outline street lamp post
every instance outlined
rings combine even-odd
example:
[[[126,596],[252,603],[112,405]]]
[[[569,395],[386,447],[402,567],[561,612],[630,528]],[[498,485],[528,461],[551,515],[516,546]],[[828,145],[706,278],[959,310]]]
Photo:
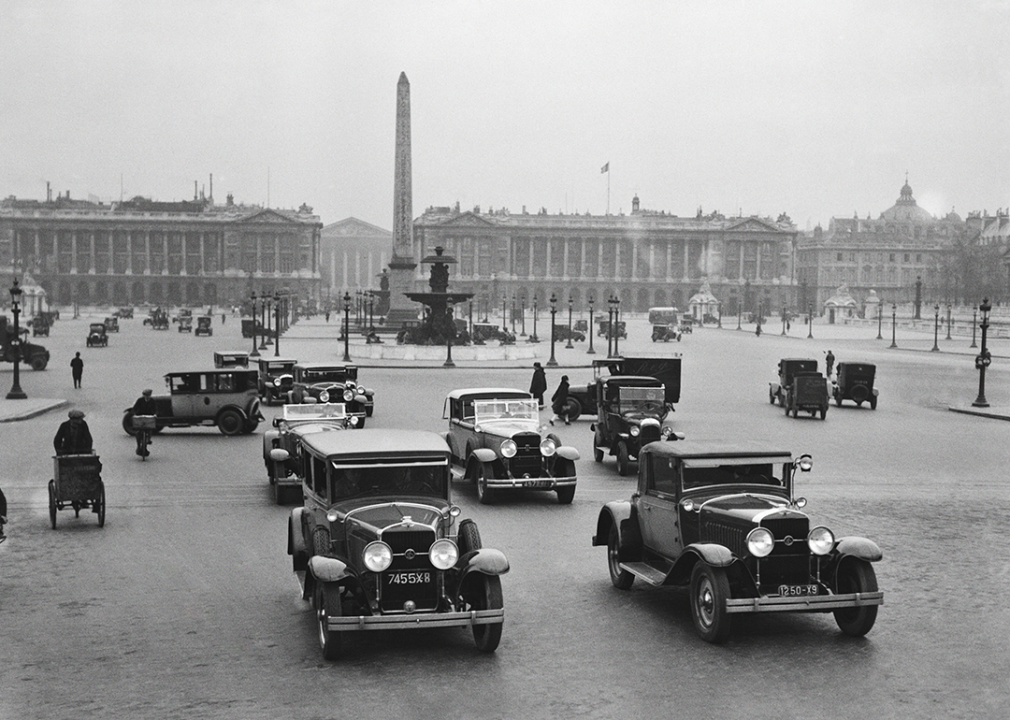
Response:
[[[453,333],[455,328],[455,324],[453,318],[452,304],[451,303],[447,305],[446,311],[447,321],[446,327],[450,329],[446,334],[447,355],[443,367],[448,368],[452,368],[456,367],[453,361],[451,351],[453,340]]]
[[[973,310],[972,333],[972,342],[969,348],[977,348],[976,339],[976,326],[977,310]]]
[[[615,295],[614,330],[614,357],[620,357],[619,346],[620,324],[620,298]]]
[[[526,298],[524,294],[521,298],[521,336],[524,337],[526,336],[525,327],[525,302]]]
[[[533,319],[533,334],[528,338],[527,342],[534,343],[539,343],[539,339],[537,333],[538,309],[538,302],[536,294],[533,299],[533,304],[532,304],[534,316]]]
[[[981,348],[980,353],[975,359],[975,364],[980,373],[979,380],[979,389],[978,396],[972,404],[975,407],[990,407],[985,397],[985,375],[986,369],[991,361],[991,356],[986,346],[987,330],[989,326],[988,317],[991,310],[991,306],[987,297],[983,301],[979,308],[981,315]]]
[[[264,343],[268,346],[274,343],[273,336],[276,329],[271,327],[274,315],[273,309],[274,301],[272,297],[268,296],[266,298],[267,304],[265,322],[265,332]]]
[[[275,313],[274,324],[274,337],[275,357],[279,356],[280,319],[281,313],[281,299],[279,295],[275,293],[273,300],[274,300],[274,309]]]
[[[370,333],[374,331],[374,314],[375,294],[372,290],[367,291],[368,308],[369,316],[368,314],[369,323],[367,332]]]
[[[615,299],[612,295],[608,299],[608,319],[607,328],[608,350],[608,358],[614,357],[613,348],[614,307]]]
[[[934,342],[934,345],[931,350],[933,352],[939,352],[938,342],[938,335],[939,313],[940,307],[938,303],[935,306]]]
[[[19,367],[21,356],[21,340],[19,322],[21,296],[23,292],[16,277],[9,291],[11,296],[13,321],[14,342],[13,363],[13,382],[10,390],[6,396],[7,400],[28,399],[19,383]]]
[[[586,354],[596,354],[593,345],[594,330],[593,317],[594,299],[591,295],[588,299],[589,309],[589,321],[587,333],[589,337],[589,348]]]
[[[345,291],[344,298],[344,326],[343,331],[344,351],[343,362],[350,362],[351,360],[349,353],[349,317],[352,299],[349,293]]]
[[[553,292],[550,298],[551,320],[551,356],[547,363],[547,367],[556,367],[558,364],[555,358],[555,320],[557,299]]]
[[[472,298],[469,302],[468,312],[469,324],[469,330],[470,340],[472,344],[473,338],[473,303]]]
[[[878,334],[877,338],[878,340],[882,339],[882,332],[881,334],[882,326],[882,302],[878,304]]]
[[[896,304],[892,304],[892,342],[888,349],[895,349],[899,346],[896,345]]]
[[[516,327],[515,308],[515,295],[513,294],[511,301],[511,331],[514,336]]]
[[[784,336],[786,335],[786,321],[787,311],[784,305],[782,311],[782,328],[781,335]]]
[[[946,340],[951,340],[951,315],[952,307],[949,302],[947,305],[947,331]]]
[[[260,357],[257,344],[258,327],[257,296],[254,290],[251,294],[252,318],[252,352],[250,353],[250,357]]]
[[[570,294],[568,301],[569,310],[568,327],[568,340],[566,345],[566,349],[573,349],[572,340],[572,321],[573,303],[573,299]]]
[[[267,349],[267,323],[266,318],[267,298],[264,294],[260,299],[260,318],[261,326],[263,329],[261,336],[261,341],[259,347],[260,350]]]
[[[507,318],[506,314],[507,306],[507,294],[503,293],[502,318],[502,327],[503,331],[507,330]]]
[[[808,305],[808,339],[813,339],[812,330],[812,323],[813,317],[812,313],[813,307],[812,303]]]

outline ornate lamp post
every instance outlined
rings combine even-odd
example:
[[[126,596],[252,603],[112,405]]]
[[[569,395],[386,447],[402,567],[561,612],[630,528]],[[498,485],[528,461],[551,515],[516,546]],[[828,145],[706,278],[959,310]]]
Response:
[[[273,309],[275,301],[269,294],[265,299],[267,304],[265,318],[265,324],[264,343],[268,346],[274,343],[273,336],[277,328],[271,328],[274,314]]]
[[[593,319],[594,299],[592,295],[588,298],[589,310],[589,322],[587,331],[589,338],[589,348],[586,354],[596,354],[593,346],[594,328]]]
[[[507,330],[507,294],[503,293],[502,306],[502,327],[503,331]]]
[[[781,335],[786,336],[786,321],[787,311],[784,305],[782,311],[782,328]]]
[[[620,357],[619,347],[619,338],[620,332],[619,328],[620,322],[620,299],[616,294],[613,300],[615,300],[614,323],[614,357]]]
[[[972,342],[969,348],[977,348],[976,339],[976,324],[977,310],[973,310],[972,333]]]
[[[525,303],[526,299],[525,295],[523,295],[520,302],[521,308],[521,336],[526,337],[525,326]]]
[[[513,294],[511,301],[511,333],[515,334],[516,325],[515,308],[515,295]]]
[[[812,331],[812,327],[813,315],[812,316],[813,305],[811,302],[808,306],[808,339],[813,339]]]
[[[262,295],[260,298],[260,323],[263,330],[259,347],[260,350],[267,349],[267,322],[266,318],[267,314],[267,304],[268,300],[266,295]]]
[[[349,314],[350,312],[352,299],[349,293],[345,291],[343,299],[344,303],[344,326],[343,331],[344,351],[343,362],[350,362],[351,360],[349,353]]]
[[[991,356],[986,347],[987,331],[989,324],[988,319],[991,306],[987,297],[983,301],[979,308],[981,315],[981,350],[979,355],[975,359],[975,364],[980,373],[979,382],[979,389],[978,396],[972,404],[975,407],[990,407],[984,395],[985,385],[985,375],[986,369],[991,361]]]
[[[896,345],[896,304],[892,304],[892,342],[888,349],[895,349],[899,346]]]
[[[568,340],[566,345],[566,349],[573,349],[572,340],[572,321],[573,303],[573,299],[570,294],[568,301],[569,314],[568,321]]]
[[[952,307],[951,303],[947,303],[947,331],[946,340],[951,340],[951,315]]]
[[[369,323],[367,332],[370,333],[374,331],[374,313],[375,293],[370,290],[366,292],[368,307],[368,317]]]
[[[471,343],[473,339],[473,303],[472,298],[469,302],[468,314],[469,322],[469,332]]]
[[[446,339],[447,355],[443,367],[448,368],[452,368],[456,367],[453,361],[451,351],[453,340],[453,336],[452,332],[446,332]],[[452,304],[448,302],[446,309],[447,323],[447,327],[451,328],[455,327],[453,316]]]
[[[534,343],[539,343],[539,339],[537,333],[538,309],[538,300],[536,295],[534,295],[532,307],[533,307],[534,318],[533,331],[532,335],[528,338],[527,342]]]
[[[615,304],[616,300],[614,296],[610,296],[607,301],[608,303],[608,319],[607,328],[608,350],[608,358],[614,357],[613,346],[613,334],[614,322]]]
[[[940,307],[937,302],[935,305],[934,344],[931,350],[933,352],[939,352],[938,342],[938,335],[939,313]]]
[[[882,339],[882,332],[881,334],[882,326],[882,301],[878,305],[878,334],[876,339]]]
[[[558,364],[555,358],[555,320],[557,299],[553,292],[550,298],[551,322],[551,356],[547,363],[547,367],[557,367]]]
[[[252,337],[252,350],[249,357],[260,357],[257,344],[258,317],[257,308],[257,296],[254,290],[251,294],[252,316],[252,326],[253,330]]]
[[[20,303],[22,292],[17,278],[15,276],[12,286],[9,291],[11,296],[14,339],[13,368],[13,381],[11,389],[6,395],[6,399],[27,399],[27,396],[21,388],[19,382],[19,367],[21,356],[21,340],[19,323]]]
[[[274,322],[274,337],[275,357],[279,356],[280,319],[281,315],[281,298],[276,292],[273,299],[275,315]]]

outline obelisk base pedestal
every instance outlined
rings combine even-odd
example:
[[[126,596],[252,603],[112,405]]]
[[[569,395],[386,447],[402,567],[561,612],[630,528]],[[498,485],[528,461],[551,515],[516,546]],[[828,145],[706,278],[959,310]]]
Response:
[[[398,329],[408,322],[418,322],[418,306],[407,298],[405,293],[413,291],[414,277],[414,272],[417,266],[411,259],[402,259],[394,258],[389,265],[389,294],[390,308],[386,318],[386,324],[388,328]]]

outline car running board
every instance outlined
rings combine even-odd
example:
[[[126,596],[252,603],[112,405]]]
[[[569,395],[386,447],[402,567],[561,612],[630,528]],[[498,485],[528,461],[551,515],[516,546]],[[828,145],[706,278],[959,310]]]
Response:
[[[638,578],[643,580],[653,586],[660,586],[664,584],[668,576],[667,572],[645,562],[634,562],[630,563],[619,563],[621,569],[630,572]]]

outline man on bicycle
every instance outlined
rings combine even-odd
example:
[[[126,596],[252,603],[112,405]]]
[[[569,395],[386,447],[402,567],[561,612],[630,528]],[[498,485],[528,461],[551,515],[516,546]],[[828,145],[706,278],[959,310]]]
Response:
[[[152,396],[154,392],[150,389],[144,389],[140,398],[138,398],[133,407],[133,416],[143,415],[152,416],[156,415],[156,404]],[[146,447],[147,442],[150,442],[149,434],[139,430],[135,433],[135,438],[137,443],[136,454],[140,456],[148,456],[149,452]]]

